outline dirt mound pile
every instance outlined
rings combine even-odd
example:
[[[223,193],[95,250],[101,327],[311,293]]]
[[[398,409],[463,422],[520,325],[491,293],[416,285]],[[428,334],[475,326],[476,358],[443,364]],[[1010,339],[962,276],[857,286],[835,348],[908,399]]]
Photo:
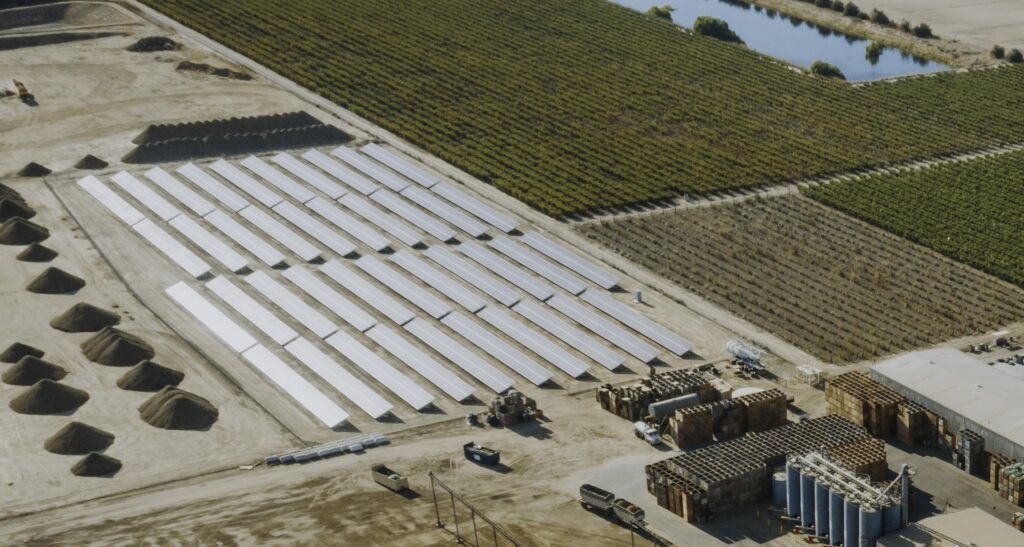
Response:
[[[105,327],[99,333],[82,343],[80,347],[85,355],[90,361],[109,366],[131,366],[154,357],[156,351],[147,343],[138,337],[112,327]]]
[[[112,434],[92,426],[79,422],[71,422],[47,439],[44,444],[44,448],[51,453],[66,455],[82,455],[103,450],[108,447],[114,442],[115,436]]]
[[[46,228],[19,217],[14,217],[6,220],[0,227],[0,244],[7,245],[28,245],[32,243],[37,243],[46,240],[50,234]]]
[[[109,164],[107,162],[90,154],[85,156],[73,166],[78,169],[101,169],[106,168]]]
[[[179,50],[182,45],[169,38],[161,36],[151,36],[140,39],[128,47],[128,51],[135,52],[146,52],[169,51]]]
[[[44,357],[45,352],[29,345],[18,342],[14,342],[3,351],[0,355],[0,362],[13,363],[17,362],[26,356],[32,356],[38,358]]]
[[[17,172],[17,175],[23,177],[42,177],[52,173],[52,171],[44,166],[34,162],[30,162]]]
[[[10,219],[17,217],[24,219],[32,218],[36,214],[35,210],[28,206],[24,201],[4,198],[0,200],[0,221],[4,222]]]
[[[146,360],[139,363],[126,372],[117,382],[118,387],[126,390],[139,391],[157,391],[169,386],[176,386],[185,378],[183,373],[160,365],[150,360]]]
[[[121,469],[122,465],[121,461],[113,457],[95,452],[91,452],[72,466],[71,472],[77,476],[94,477],[100,477],[113,475]]]
[[[25,391],[11,400],[9,404],[10,408],[16,412],[23,414],[58,414],[73,411],[87,402],[90,397],[85,391],[47,379],[42,379]]]
[[[58,381],[64,378],[68,373],[63,367],[30,355],[23,357],[14,365],[5,371],[0,378],[5,383],[12,385],[31,386],[43,379]]]
[[[35,262],[42,263],[49,262],[58,256],[57,252],[49,248],[38,243],[33,243],[25,249],[15,256],[17,260],[25,262]]]
[[[117,325],[120,321],[120,317],[117,313],[99,308],[87,303],[77,303],[50,322],[51,327],[66,332],[95,332],[107,327]]]
[[[5,185],[0,184],[0,199],[9,199],[23,203],[25,202],[21,195],[15,190]]]
[[[210,402],[200,396],[172,387],[165,387],[140,406],[139,411],[143,420],[156,427],[177,430],[206,430],[218,419],[219,412]]]
[[[246,73],[234,71],[226,68],[219,68],[203,63],[197,63],[189,61],[183,61],[177,65],[176,70],[196,72],[222,77],[244,81],[253,80],[252,76]]]
[[[49,267],[25,287],[30,292],[41,294],[73,294],[86,285],[84,280],[76,276],[54,267]]]

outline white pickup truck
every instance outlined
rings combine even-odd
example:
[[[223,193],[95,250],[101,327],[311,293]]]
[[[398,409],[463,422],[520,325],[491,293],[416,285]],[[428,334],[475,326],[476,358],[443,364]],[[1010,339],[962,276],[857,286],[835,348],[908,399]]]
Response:
[[[638,421],[634,423],[634,433],[636,437],[644,440],[653,446],[661,443],[662,439],[660,434],[657,429],[649,425],[643,421]]]

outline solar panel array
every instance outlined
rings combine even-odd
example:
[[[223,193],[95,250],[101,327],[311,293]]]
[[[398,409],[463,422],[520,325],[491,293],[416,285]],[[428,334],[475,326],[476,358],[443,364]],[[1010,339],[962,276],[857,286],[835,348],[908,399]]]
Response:
[[[375,419],[395,410],[379,390],[383,389],[417,411],[436,403],[434,395],[418,383],[424,381],[458,402],[477,392],[456,370],[496,393],[514,386],[518,377],[539,386],[555,378],[553,371],[577,378],[589,372],[589,361],[611,370],[627,363],[621,351],[647,364],[660,354],[644,337],[676,355],[685,355],[693,344],[606,293],[620,284],[616,275],[534,230],[519,234],[516,220],[462,191],[425,166],[389,147],[371,143],[358,150],[341,146],[328,154],[310,149],[297,157],[283,152],[267,160],[252,156],[236,162],[218,159],[205,167],[187,162],[172,173],[156,166],[144,173],[145,182],[124,171],[110,177],[113,184],[141,209],[92,175],[77,182],[79,186],[193,277],[207,277],[214,269],[199,255],[206,254],[229,275],[217,275],[203,285],[238,321],[183,282],[167,288],[166,295],[304,409],[328,427],[337,427],[351,417],[336,401],[338,394]],[[195,252],[156,223],[164,221],[200,252]],[[243,275],[245,283],[233,283],[230,274]],[[298,263],[323,262],[312,270]],[[267,340],[261,344],[246,328]],[[490,226],[502,232],[491,237]],[[374,254],[389,253],[385,261]]]

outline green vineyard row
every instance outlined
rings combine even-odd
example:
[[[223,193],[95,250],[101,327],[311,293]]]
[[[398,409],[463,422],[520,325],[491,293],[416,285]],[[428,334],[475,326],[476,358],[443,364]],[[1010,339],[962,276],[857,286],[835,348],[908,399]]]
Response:
[[[901,172],[817,187],[806,191],[810,197],[856,217],[1024,287],[1024,152],[1013,152],[969,161],[947,163],[924,169]]]
[[[692,35],[667,22],[654,20],[603,0],[248,0],[142,0],[146,4],[245,55],[544,212],[555,216],[728,189],[753,187],[1024,140],[1024,67],[950,74],[856,87],[803,74],[738,46]]]

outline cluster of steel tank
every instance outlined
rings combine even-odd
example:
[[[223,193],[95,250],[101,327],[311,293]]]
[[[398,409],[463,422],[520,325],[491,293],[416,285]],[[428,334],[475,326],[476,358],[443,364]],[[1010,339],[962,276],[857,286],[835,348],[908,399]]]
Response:
[[[877,496],[880,490],[876,489],[873,496],[866,488],[851,488],[851,478],[838,474],[816,470],[801,464],[800,458],[789,458],[785,472],[775,478],[773,486],[773,499],[779,505],[785,505],[787,516],[799,520],[801,528],[821,538],[827,537],[830,544],[848,547],[874,547],[879,536],[901,529],[904,502],[887,495]]]

